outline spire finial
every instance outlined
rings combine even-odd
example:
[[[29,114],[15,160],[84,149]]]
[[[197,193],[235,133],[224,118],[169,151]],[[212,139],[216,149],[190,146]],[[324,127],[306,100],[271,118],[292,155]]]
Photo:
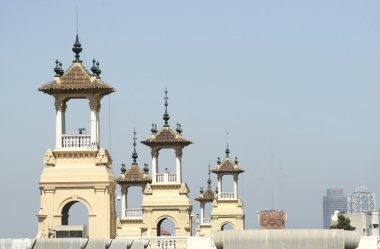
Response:
[[[234,162],[237,166],[238,162],[238,158],[236,156]]]
[[[121,170],[122,174],[125,174],[126,170],[125,165],[123,162],[121,165]]]
[[[136,132],[134,128],[133,136],[134,134],[133,138],[134,142],[133,141],[134,150],[132,154],[133,161],[132,165],[137,165],[136,158],[137,160],[138,156],[136,150],[136,142],[137,138],[136,137]]]
[[[55,77],[60,77],[60,73],[59,60],[58,59],[55,61],[56,65],[54,69],[55,74],[56,72]]]
[[[182,131],[181,124],[177,123],[177,127],[176,130],[179,135],[181,135]]]
[[[164,98],[165,102],[164,104],[165,108],[165,112],[163,116],[163,118],[165,122],[164,127],[169,127],[168,121],[170,118],[170,117],[167,111],[168,102],[168,98],[167,93],[168,93],[167,88],[167,86],[165,86],[165,96]]]
[[[229,151],[228,143],[225,151],[226,155],[226,157],[229,157],[230,149]]]
[[[220,158],[219,156],[217,159],[217,164],[219,165],[221,163]]]
[[[210,168],[210,164],[209,162],[208,169],[208,179],[207,184],[208,182],[208,188],[211,188],[211,184],[210,171],[211,171]]]
[[[145,174],[148,174],[149,172],[149,168],[147,163],[144,163],[144,167],[143,170]]]
[[[72,62],[77,62],[81,63],[82,61],[80,60],[80,56],[79,54],[82,50],[81,43],[79,41],[79,37],[77,32],[76,39],[76,40],[73,46],[72,51],[76,54],[75,57],[76,59]]]

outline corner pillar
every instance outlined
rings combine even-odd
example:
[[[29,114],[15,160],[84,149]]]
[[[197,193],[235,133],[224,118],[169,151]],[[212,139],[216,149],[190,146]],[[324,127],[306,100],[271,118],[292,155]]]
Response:
[[[182,159],[182,146],[181,148],[177,148],[175,149],[176,161],[176,182],[178,183],[182,183],[182,174],[181,170],[182,166],[181,167]]]

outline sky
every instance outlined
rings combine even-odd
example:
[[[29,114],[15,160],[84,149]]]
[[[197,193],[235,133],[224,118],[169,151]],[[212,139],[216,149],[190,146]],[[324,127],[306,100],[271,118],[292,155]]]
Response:
[[[322,198],[328,188],[343,188],[346,194],[354,191],[356,186],[366,185],[371,192],[380,194],[380,131],[380,97],[380,2],[375,0],[263,1],[249,0],[227,1],[221,0],[100,1],[17,1],[0,2],[0,87],[0,101],[1,109],[0,136],[1,174],[0,237],[34,237],[37,232],[37,213],[39,209],[39,178],[43,168],[42,157],[48,148],[55,148],[55,111],[52,96],[38,92],[37,88],[53,79],[56,58],[62,61],[65,70],[71,65],[74,55],[71,50],[78,27],[84,64],[89,69],[93,58],[100,62],[102,80],[116,88],[117,92],[103,99],[101,114],[101,145],[110,151],[114,162],[112,166],[115,176],[120,175],[120,163],[131,164],[133,128],[139,141],[149,137],[152,122],[162,126],[164,88],[168,87],[170,124],[174,128],[177,122],[182,124],[183,136],[195,142],[183,152],[183,178],[191,190],[190,197],[195,199],[201,186],[206,186],[208,164],[215,166],[217,157],[223,157],[227,141],[233,157],[238,156],[240,166],[246,171],[239,178],[239,194],[244,203],[246,228],[258,228],[256,211],[271,208],[288,211],[287,228],[322,228]],[[68,104],[67,118],[68,132],[76,134],[79,127],[89,128],[90,113],[86,101],[73,101]],[[137,147],[139,165],[151,164],[149,148],[139,143]],[[171,154],[164,154],[163,163],[175,162]],[[199,204],[193,200],[194,212],[199,212]],[[212,186],[217,186],[214,175]],[[78,12],[78,26],[76,20],[76,8]]]

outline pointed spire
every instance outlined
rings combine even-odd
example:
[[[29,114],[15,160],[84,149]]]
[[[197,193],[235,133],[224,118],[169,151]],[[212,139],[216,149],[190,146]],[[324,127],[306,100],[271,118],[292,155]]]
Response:
[[[226,155],[226,157],[229,157],[230,149],[229,151],[228,143],[225,151]]]
[[[207,184],[208,182],[208,188],[211,188],[211,182],[210,171],[211,173],[210,167],[210,163],[208,166],[208,179]]]
[[[200,194],[203,195],[204,191],[203,187],[201,187],[200,190]]]
[[[238,162],[238,158],[236,156],[234,162],[237,166]]]
[[[219,165],[221,163],[220,158],[219,156],[217,159],[217,164]]]
[[[169,127],[168,121],[170,118],[170,117],[167,111],[168,102],[168,98],[167,93],[168,93],[167,88],[165,85],[165,96],[164,98],[165,102],[164,107],[165,105],[165,112],[163,116],[163,118],[165,122],[164,127]]]
[[[137,160],[138,156],[136,150],[136,138],[137,140],[136,136],[136,132],[134,129],[133,136],[134,134],[133,138],[134,142],[133,141],[134,150],[132,154],[133,161],[132,165],[137,165],[136,158]]]
[[[152,126],[151,131],[152,135],[155,135],[157,132],[157,125],[153,123],[152,122]]]
[[[59,73],[61,77],[64,73],[64,71],[62,67],[62,62],[59,62]]]
[[[93,64],[91,68],[92,74],[93,72],[92,76],[97,76],[97,72],[96,61],[94,58],[92,61]]]
[[[76,54],[75,57],[76,59],[72,62],[77,62],[81,63],[82,61],[80,60],[80,56],[79,54],[82,50],[81,43],[79,42],[79,38],[77,33],[76,38],[76,40],[73,46],[72,51]]]

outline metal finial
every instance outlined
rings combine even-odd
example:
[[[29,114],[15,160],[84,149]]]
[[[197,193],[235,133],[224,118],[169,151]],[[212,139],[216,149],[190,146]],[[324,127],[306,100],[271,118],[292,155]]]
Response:
[[[200,194],[202,195],[204,192],[204,190],[202,186],[200,189]]]
[[[229,157],[230,149],[229,151],[228,143],[225,151],[226,155],[226,157]]]
[[[176,130],[179,135],[181,135],[182,131],[181,124],[177,123],[177,127]]]
[[[219,165],[221,163],[220,158],[219,156],[217,159],[217,164]]]
[[[238,162],[238,158],[236,156],[234,162],[237,166]]]
[[[76,36],[76,40],[73,46],[72,51],[76,54],[75,56],[75,60],[72,62],[77,62],[81,63],[82,61],[81,62],[79,53],[82,51],[81,43],[79,41],[78,33]]]
[[[215,188],[215,193],[218,194],[218,187]]]
[[[64,73],[64,71],[62,67],[62,62],[59,62],[59,73],[61,77]]]
[[[168,93],[167,88],[165,85],[165,96],[164,98],[165,102],[164,104],[165,108],[165,112],[163,116],[163,118],[165,122],[164,127],[169,127],[168,121],[170,118],[170,117],[167,111],[168,102],[168,98],[167,93]]]
[[[210,163],[208,166],[208,179],[207,184],[208,182],[208,188],[211,188],[211,182],[210,171],[211,173],[210,167]]]
[[[136,132],[134,129],[133,136],[134,134],[133,138],[134,142],[133,141],[134,150],[132,154],[133,161],[132,165],[137,165],[136,158],[137,160],[138,156],[136,150],[136,142],[137,138],[136,137]]]
[[[97,60],[96,64],[97,72],[96,71],[97,75],[97,78],[100,78],[100,75],[102,71],[101,70],[99,67],[99,63]]]
[[[92,74],[93,72],[92,76],[97,76],[97,72],[96,61],[94,58],[92,61],[93,64],[91,68]]]
[[[56,72],[55,77],[60,77],[60,70],[59,63],[58,59],[55,61],[56,65],[54,69],[55,74]]]
[[[144,163],[144,167],[143,170],[145,174],[148,174],[149,170],[148,164],[146,163]]]
[[[124,175],[126,171],[125,165],[123,162],[121,165],[121,171]]]
[[[151,131],[152,135],[155,135],[157,132],[157,127],[156,129],[157,125],[156,125],[153,123],[152,122],[152,127],[150,131]]]

